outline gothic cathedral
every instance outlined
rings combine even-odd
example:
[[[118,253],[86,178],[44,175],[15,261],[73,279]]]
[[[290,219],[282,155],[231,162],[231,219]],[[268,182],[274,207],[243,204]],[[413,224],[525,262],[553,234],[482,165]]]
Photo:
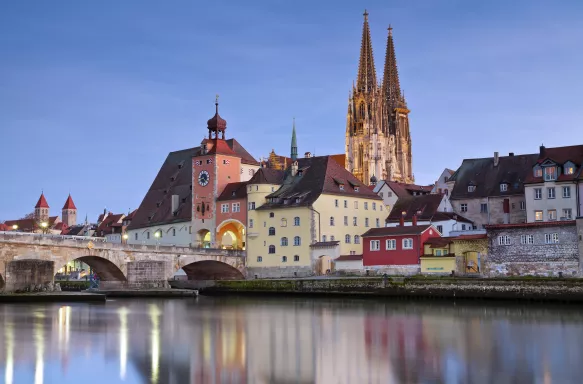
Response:
[[[368,18],[368,14],[365,10],[357,80],[349,95],[346,134],[346,162],[345,167],[363,182],[374,184],[379,180],[397,181],[407,183],[413,183],[411,141],[408,116],[409,112],[405,99],[400,87],[391,26],[389,28],[382,84],[377,82]]]

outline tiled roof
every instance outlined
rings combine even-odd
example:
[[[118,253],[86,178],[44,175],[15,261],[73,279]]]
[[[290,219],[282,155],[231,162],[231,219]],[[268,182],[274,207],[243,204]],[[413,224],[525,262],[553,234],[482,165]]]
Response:
[[[525,223],[503,224],[494,224],[485,226],[486,230],[493,229],[503,229],[522,228],[545,227],[575,226],[577,221],[573,220],[569,220],[567,221],[555,221],[537,222]]]
[[[259,162],[254,159],[236,139],[232,138],[232,139],[223,140],[235,154],[241,158],[241,163],[251,165],[259,165]],[[208,137],[202,141],[201,145],[205,145],[209,141]],[[214,141],[216,139],[210,139],[210,141]]]
[[[318,247],[329,247],[336,246],[341,242],[339,241],[326,241],[324,242],[317,242],[310,245],[311,248]]]
[[[245,198],[247,195],[247,182],[233,182],[235,183],[230,183],[226,185],[223,191],[219,196],[217,201],[225,201],[229,200]]]
[[[551,161],[561,166],[570,161],[576,166],[574,174],[564,174],[562,169],[561,173],[557,179],[557,181],[569,181],[576,180],[581,175],[583,175],[583,145],[577,145],[575,146],[570,146],[550,148],[546,148],[542,145],[540,148],[537,164],[542,164],[547,161]],[[540,183],[544,182],[543,176],[535,177],[532,167],[526,178],[525,183]],[[536,164],[532,164],[533,167]]]
[[[483,233],[485,234],[474,234],[464,235],[460,235],[455,238],[457,240],[470,240],[487,239],[487,234]]]
[[[361,254],[359,255],[342,255],[333,260],[334,261],[358,261],[363,260],[363,255]]]
[[[77,209],[74,203],[70,194],[69,195],[62,209]]]
[[[410,184],[393,181],[384,181],[388,186],[399,198],[403,197],[412,196],[414,192],[419,193],[429,194],[435,185],[423,186],[414,184]]]
[[[346,156],[343,152],[343,154],[339,154],[331,155],[329,156],[340,165],[345,168],[345,164]]]
[[[470,220],[456,213],[452,212],[443,212],[437,211],[433,216],[431,220],[433,222],[444,221],[453,220],[459,222],[472,224],[474,223]]]
[[[477,159],[465,159],[457,170],[450,179],[450,181],[455,181],[454,187],[450,195],[450,199],[466,199],[499,196],[519,195],[524,193],[524,182],[528,174],[532,172],[532,166],[536,163],[538,156],[537,154],[505,156],[499,157],[499,164],[495,167],[493,157]],[[508,191],[501,192],[500,187],[501,183],[508,183]],[[476,189],[472,192],[468,191],[468,185],[474,185]]]
[[[45,198],[44,193],[41,193],[41,195],[36,205],[35,204],[35,208],[50,208]]]
[[[219,139],[213,139],[212,142],[212,146],[208,152],[208,154],[220,154],[224,155],[237,156],[235,152],[233,151],[225,140]]]
[[[318,199],[321,194],[331,194],[345,196],[366,198],[377,200],[382,200],[377,194],[367,188],[353,175],[329,156],[323,156],[319,157],[314,157],[298,159],[298,174],[294,176],[291,175],[290,167],[286,170],[283,185],[276,191],[267,196],[268,202],[257,209],[284,208],[302,206],[308,206]],[[347,184],[342,186],[337,180],[346,180]]]
[[[374,228],[370,229],[361,236],[363,237],[377,237],[395,235],[417,235],[422,233],[431,227],[431,225],[418,225],[416,226],[406,226],[388,227]]]
[[[435,238],[430,238],[426,240],[424,244],[426,245],[430,245],[432,249],[433,248],[441,248],[445,247],[453,242],[454,237],[433,237]]]
[[[137,209],[135,209],[126,216],[124,218],[125,221],[132,221],[137,211]]]
[[[285,172],[282,170],[277,170],[275,169],[262,167],[257,171],[249,181],[248,184],[274,184],[279,185],[283,183]]]
[[[101,232],[102,231],[106,233],[111,231],[109,230],[110,228],[121,227],[121,221],[124,217],[124,214],[110,214],[105,217],[105,218],[99,225],[97,229],[97,230]]]
[[[407,221],[411,221],[414,215],[417,214],[417,220],[422,221],[429,221],[434,222],[439,221],[456,220],[461,222],[472,223],[471,221],[453,212],[444,212],[438,211],[439,206],[444,196],[440,194],[430,194],[428,195],[409,196],[404,198],[399,198],[395,204],[386,220],[387,223],[399,222],[402,216],[402,212],[406,212],[404,219]]]
[[[38,229],[38,222],[34,219],[19,219],[17,220],[8,220],[4,222],[11,230],[14,224],[18,226],[18,231],[29,232]],[[53,216],[49,217],[48,228],[53,228],[59,216]]]

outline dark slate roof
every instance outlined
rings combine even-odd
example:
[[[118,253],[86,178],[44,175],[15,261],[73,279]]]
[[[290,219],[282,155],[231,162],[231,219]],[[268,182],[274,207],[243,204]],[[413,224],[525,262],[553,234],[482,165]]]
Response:
[[[342,255],[333,260],[335,261],[356,261],[363,260],[363,255],[361,254],[357,255]]]
[[[291,177],[290,167],[286,170],[283,185],[276,191],[266,197],[268,202],[257,209],[282,208],[304,206],[310,206],[322,194],[333,194],[343,196],[357,197],[382,200],[378,195],[368,188],[353,175],[329,156],[323,156],[298,159],[298,175]],[[340,190],[341,185],[345,190]]]
[[[218,197],[217,201],[225,201],[229,200],[245,198],[247,195],[247,182],[233,182],[235,183],[230,183],[226,185],[222,193]]]
[[[192,193],[191,189],[192,177],[192,157],[196,156],[200,151],[200,147],[197,147],[169,153],[166,159],[143,200],[136,212],[132,221],[127,229],[133,229],[176,222],[190,221],[192,213]],[[179,195],[179,206],[175,216],[171,211],[171,195]]]
[[[433,189],[434,185],[424,186],[414,184],[410,184],[393,181],[386,180],[385,182],[395,195],[400,198],[402,197],[413,196],[413,193],[425,194],[429,194]]]
[[[283,183],[284,175],[284,170],[278,170],[270,168],[264,168],[259,169],[253,176],[249,181],[248,184],[275,184],[279,185]]]
[[[232,150],[240,157],[241,157],[241,163],[245,164],[254,165],[259,165],[259,163],[253,156],[249,154],[246,150],[235,138],[226,140],[227,143]]]
[[[431,227],[431,225],[419,225],[415,226],[403,226],[391,227],[371,228],[361,236],[363,237],[378,237],[396,235],[417,235],[422,233]]]
[[[524,194],[524,182],[528,174],[532,172],[532,167],[536,162],[538,158],[538,154],[525,154],[527,155],[505,156],[499,157],[499,164],[495,167],[493,157],[477,159],[465,159],[457,170],[450,179],[450,181],[455,181],[454,187],[449,197],[454,200],[459,199],[494,197]],[[505,192],[500,192],[500,183],[508,183],[508,190]],[[468,185],[476,185],[475,192],[468,192]]]
[[[429,195],[408,196],[399,198],[395,204],[385,222],[399,222],[402,216],[402,212],[406,212],[405,216],[405,220],[411,220],[414,215],[417,214],[417,220],[430,220],[436,213],[443,198],[442,194],[427,194]]]
[[[570,181],[575,180],[583,175],[583,145],[575,145],[577,146],[572,146],[549,148],[542,146],[540,148],[537,164],[542,164],[549,161],[561,166],[570,161],[575,164],[575,173],[568,175],[563,173],[562,169],[556,181]],[[527,175],[525,183],[540,183],[544,182],[543,176],[537,177],[534,176],[534,172],[532,169]]]

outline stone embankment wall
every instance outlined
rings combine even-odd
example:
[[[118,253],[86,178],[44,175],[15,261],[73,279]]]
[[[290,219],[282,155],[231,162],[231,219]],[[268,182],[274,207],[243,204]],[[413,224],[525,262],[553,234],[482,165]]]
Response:
[[[34,260],[22,260],[20,261],[13,261],[6,263],[6,283],[5,290],[9,292],[26,292],[51,291],[55,290],[52,286],[54,265],[54,261]]]
[[[340,279],[246,280],[216,281],[213,287],[209,287],[201,291],[202,294],[298,294],[361,295],[393,297],[471,299],[526,300],[560,301],[583,302],[583,280],[577,279],[492,279],[420,278],[344,278]]]

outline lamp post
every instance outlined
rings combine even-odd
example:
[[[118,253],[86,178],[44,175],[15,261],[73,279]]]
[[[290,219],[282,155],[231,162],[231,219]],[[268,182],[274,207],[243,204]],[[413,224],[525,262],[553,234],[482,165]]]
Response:
[[[123,243],[127,243],[128,236],[127,232],[125,235],[124,233],[122,237],[124,241],[121,242]]]
[[[15,232],[18,228],[18,225],[16,224],[15,223],[12,227],[12,228]]]
[[[160,235],[160,231],[156,231],[154,234],[154,236],[156,239],[156,250],[158,250],[159,242],[158,238],[159,240],[161,233]]]
[[[45,235],[47,233],[48,223],[46,222],[41,222],[40,227],[41,225],[42,231]]]

